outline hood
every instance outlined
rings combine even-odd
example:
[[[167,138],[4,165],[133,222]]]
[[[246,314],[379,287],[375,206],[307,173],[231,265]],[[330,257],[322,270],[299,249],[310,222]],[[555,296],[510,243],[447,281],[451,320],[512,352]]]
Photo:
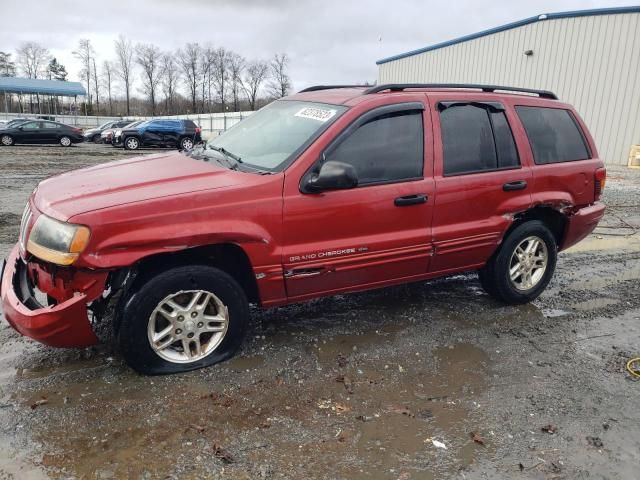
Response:
[[[197,191],[210,190],[233,186],[245,182],[249,183],[251,175],[226,169],[214,163],[196,160],[176,152],[169,154],[161,154],[127,159],[69,172],[47,179],[40,183],[35,192],[34,201],[37,210],[65,222],[76,215],[115,206],[158,198],[179,195]]]

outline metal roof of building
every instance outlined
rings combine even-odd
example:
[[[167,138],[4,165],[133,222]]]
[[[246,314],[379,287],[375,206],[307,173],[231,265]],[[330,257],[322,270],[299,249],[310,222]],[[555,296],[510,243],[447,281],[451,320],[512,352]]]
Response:
[[[42,94],[64,96],[83,96],[87,94],[81,83],[64,81],[39,79],[8,77],[0,77],[0,92],[12,93],[35,94]]]
[[[628,7],[622,7],[582,10],[543,14],[482,31],[411,51],[399,54],[379,60],[375,63],[378,65],[390,62],[396,60],[439,49],[489,35],[519,27],[540,21],[555,19],[592,16],[633,13],[640,13],[640,6],[630,6]]]

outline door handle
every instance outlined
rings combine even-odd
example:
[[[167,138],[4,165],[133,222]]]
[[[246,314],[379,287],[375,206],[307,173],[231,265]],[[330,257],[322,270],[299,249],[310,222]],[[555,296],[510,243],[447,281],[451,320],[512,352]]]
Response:
[[[509,191],[522,190],[526,188],[527,186],[527,182],[523,180],[518,180],[520,181],[509,182],[504,184],[503,187],[503,191]]]
[[[408,206],[418,204],[422,204],[427,202],[428,196],[424,194],[417,194],[415,195],[411,195],[399,197],[394,200],[394,205],[400,207],[404,206]]]

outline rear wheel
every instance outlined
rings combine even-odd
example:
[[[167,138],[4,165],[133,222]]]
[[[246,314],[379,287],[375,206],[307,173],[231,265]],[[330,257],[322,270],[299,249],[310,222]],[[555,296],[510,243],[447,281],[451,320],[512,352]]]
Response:
[[[101,142],[101,135],[99,134],[97,134],[92,137],[92,142],[96,144],[102,143]]]
[[[137,150],[140,146],[140,141],[135,137],[129,137],[124,140],[124,143],[125,149],[130,150]]]
[[[2,135],[0,138],[0,144],[2,144],[4,146],[12,146],[14,142],[13,137],[9,135]]]
[[[555,269],[557,258],[557,247],[555,238],[549,229],[542,222],[535,220],[521,224],[512,231],[504,241],[499,250],[479,273],[480,282],[487,293],[499,300],[509,304],[520,304],[532,301],[542,293],[550,281]]]
[[[190,150],[193,148],[194,144],[192,139],[188,137],[183,137],[180,142],[180,146],[182,150]]]
[[[60,145],[64,147],[68,147],[72,145],[72,141],[71,141],[70,137],[66,136],[62,136],[59,141]]]
[[[184,372],[208,366],[229,359],[240,346],[249,315],[248,304],[244,291],[230,275],[216,268],[198,265],[170,269],[154,277],[139,288],[125,302],[121,315],[122,321],[117,333],[118,343],[125,359],[132,368],[143,374],[163,374]]]

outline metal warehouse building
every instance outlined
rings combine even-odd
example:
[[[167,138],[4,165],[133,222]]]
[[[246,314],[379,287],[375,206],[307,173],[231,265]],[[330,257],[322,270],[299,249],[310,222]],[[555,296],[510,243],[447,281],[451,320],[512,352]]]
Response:
[[[601,157],[609,164],[627,165],[630,148],[633,144],[640,144],[640,6],[544,14],[378,61],[378,83],[478,83],[552,90],[561,100],[574,105],[586,122],[595,138]]]

